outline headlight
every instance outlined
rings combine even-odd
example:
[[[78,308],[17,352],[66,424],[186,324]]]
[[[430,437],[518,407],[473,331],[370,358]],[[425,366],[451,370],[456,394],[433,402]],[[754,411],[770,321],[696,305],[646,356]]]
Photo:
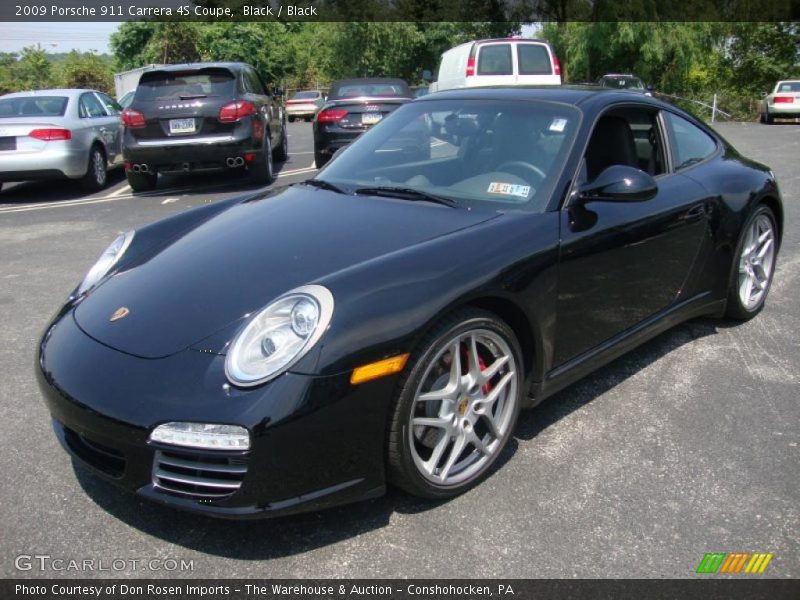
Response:
[[[241,426],[232,425],[179,422],[170,422],[157,426],[149,436],[151,441],[180,446],[208,449],[245,450],[249,449],[250,445],[249,432]]]
[[[128,248],[134,237],[134,231],[129,231],[119,236],[102,254],[94,265],[89,271],[77,290],[78,296],[92,287],[109,272],[112,267],[118,262]]]
[[[263,383],[282,373],[308,352],[321,337],[329,325],[333,313],[334,301],[330,291],[320,285],[308,285],[296,289],[279,298],[255,315],[234,340],[227,355],[225,365],[227,378],[236,385],[247,387]]]

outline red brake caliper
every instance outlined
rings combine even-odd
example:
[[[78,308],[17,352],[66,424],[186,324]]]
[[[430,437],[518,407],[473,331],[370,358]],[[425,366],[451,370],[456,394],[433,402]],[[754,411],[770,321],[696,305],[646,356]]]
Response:
[[[468,364],[469,356],[469,352],[467,349],[466,345],[462,347],[462,351],[461,351],[463,363]],[[488,394],[491,390],[493,386],[492,382],[487,382],[481,389],[484,394]],[[478,361],[481,371],[485,370],[486,366],[484,359],[479,355],[478,357]]]

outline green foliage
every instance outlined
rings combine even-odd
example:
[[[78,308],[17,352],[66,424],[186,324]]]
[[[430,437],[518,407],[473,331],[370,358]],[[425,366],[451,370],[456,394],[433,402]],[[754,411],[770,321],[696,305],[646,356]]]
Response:
[[[58,79],[58,86],[68,88],[77,88],[96,89],[114,95],[114,87],[112,66],[109,60],[92,53],[80,53],[73,51],[66,58],[60,69]]]

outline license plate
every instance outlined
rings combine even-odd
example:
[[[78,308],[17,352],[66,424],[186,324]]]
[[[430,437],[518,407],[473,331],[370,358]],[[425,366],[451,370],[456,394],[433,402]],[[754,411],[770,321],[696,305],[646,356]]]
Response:
[[[367,125],[373,125],[381,120],[383,115],[380,113],[362,113],[362,124]]]
[[[0,151],[16,150],[16,137],[0,137]]]
[[[195,120],[196,119],[190,118],[186,119],[173,119],[169,121],[170,133],[174,134],[177,133],[193,133],[196,131]]]

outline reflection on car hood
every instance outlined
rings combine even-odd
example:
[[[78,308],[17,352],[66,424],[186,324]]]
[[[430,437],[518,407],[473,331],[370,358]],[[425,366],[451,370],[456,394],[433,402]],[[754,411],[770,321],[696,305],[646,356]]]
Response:
[[[144,358],[158,358],[173,354],[208,336],[295,287],[320,280],[327,275],[362,262],[493,218],[495,211],[461,210],[425,203],[363,196],[349,196],[303,186],[290,188],[274,196],[238,204],[157,249],[140,256],[92,292],[75,310],[76,322],[87,334],[110,347]],[[110,316],[123,306],[129,310],[126,316],[110,322]]]

